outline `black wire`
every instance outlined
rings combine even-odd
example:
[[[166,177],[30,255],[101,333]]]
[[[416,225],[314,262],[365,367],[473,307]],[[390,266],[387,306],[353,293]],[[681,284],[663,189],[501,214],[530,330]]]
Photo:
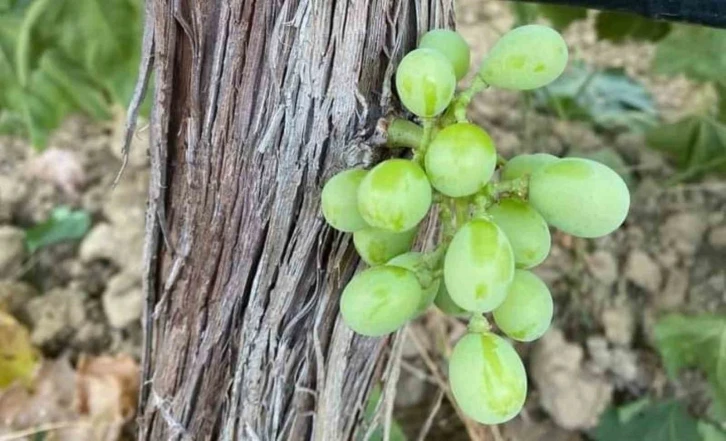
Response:
[[[539,3],[557,4],[633,13],[656,20],[678,21],[715,27],[726,28],[726,0],[516,0],[520,1],[533,1]]]

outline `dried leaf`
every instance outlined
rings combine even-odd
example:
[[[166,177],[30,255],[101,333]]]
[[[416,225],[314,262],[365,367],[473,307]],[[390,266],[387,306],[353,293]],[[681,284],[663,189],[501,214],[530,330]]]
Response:
[[[29,331],[21,324],[8,314],[0,310],[0,390],[17,381],[28,387],[38,365],[38,353],[31,343]]]
[[[77,403],[79,412],[83,415],[94,416],[108,414],[126,421],[133,417],[137,401],[137,391],[139,387],[139,367],[135,360],[128,355],[123,354],[115,356],[83,357],[79,360],[77,368],[78,380]]]

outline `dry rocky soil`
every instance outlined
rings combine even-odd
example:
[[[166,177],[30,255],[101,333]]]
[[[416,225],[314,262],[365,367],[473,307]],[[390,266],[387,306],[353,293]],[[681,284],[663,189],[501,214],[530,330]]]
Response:
[[[726,182],[712,178],[695,183],[666,186],[662,183],[674,172],[665,159],[645,146],[640,134],[595,132],[590,126],[526,110],[519,94],[489,90],[474,102],[471,117],[489,131],[504,156],[537,150],[565,156],[575,150],[589,152],[612,148],[624,160],[632,185],[632,209],[624,226],[610,236],[595,240],[581,240],[555,232],[551,257],[535,271],[549,284],[556,300],[556,319],[552,330],[538,342],[521,347],[532,385],[524,416],[501,428],[496,435],[511,441],[573,441],[585,439],[583,432],[594,426],[605,407],[649,394],[655,396],[685,396],[697,405],[700,378],[687,385],[668,383],[653,344],[653,323],[664,312],[724,312],[726,299]],[[121,119],[111,124],[94,124],[74,116],[55,133],[45,153],[36,153],[22,139],[0,138],[0,303],[5,303],[13,315],[30,329],[32,340],[47,358],[67,357],[74,364],[82,354],[140,354],[142,300],[140,282],[143,221],[148,177],[145,132],[141,129],[132,152],[131,164],[116,190],[109,190],[120,164],[119,146]],[[653,47],[631,44],[619,48],[595,40],[589,22],[574,25],[565,35],[576,56],[599,66],[619,66],[646,83],[654,95],[661,114],[668,120],[684,112],[691,87],[684,79],[653,78],[647,74]],[[436,382],[421,355],[421,348],[409,341],[405,346],[395,414],[412,440],[431,409],[442,398]],[[62,204],[89,212],[94,225],[82,240],[48,247],[29,256],[24,247],[24,229],[45,220],[53,208]],[[505,2],[461,1],[458,13],[459,29],[473,46],[472,62],[477,63],[497,36],[513,23]],[[464,330],[464,324],[433,311],[408,329],[442,368],[444,356]],[[466,440],[469,435],[444,397],[426,439]]]

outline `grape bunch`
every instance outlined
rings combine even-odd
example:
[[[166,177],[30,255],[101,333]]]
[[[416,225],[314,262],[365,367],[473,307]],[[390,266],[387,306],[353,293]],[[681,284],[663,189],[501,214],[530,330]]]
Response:
[[[322,210],[326,222],[339,231],[352,233],[355,249],[369,268],[355,275],[344,289],[340,301],[341,317],[352,330],[366,336],[382,336],[396,331],[434,305],[444,313],[469,319],[468,333],[457,342],[449,360],[449,379],[452,393],[462,411],[483,424],[500,424],[516,416],[523,407],[527,389],[525,367],[510,341],[530,342],[544,335],[553,318],[553,300],[547,285],[530,270],[545,260],[551,247],[550,226],[577,237],[594,238],[610,234],[624,222],[630,203],[629,189],[618,174],[601,163],[579,158],[560,158],[547,154],[522,154],[507,161],[497,155],[494,142],[484,129],[467,121],[466,110],[473,96],[489,86],[513,90],[526,90],[541,87],[556,79],[564,71],[568,57],[567,47],[559,33],[545,26],[529,25],[513,29],[498,40],[484,59],[470,87],[457,93],[456,84],[469,71],[470,51],[462,37],[454,31],[439,29],[424,34],[418,48],[408,53],[398,65],[395,81],[398,95],[404,107],[417,117],[420,124],[404,119],[390,119],[387,128],[388,146],[412,148],[411,159],[388,159],[368,170],[350,169],[333,176],[322,189]],[[438,219],[438,245],[428,252],[411,251],[419,225],[434,205]]]

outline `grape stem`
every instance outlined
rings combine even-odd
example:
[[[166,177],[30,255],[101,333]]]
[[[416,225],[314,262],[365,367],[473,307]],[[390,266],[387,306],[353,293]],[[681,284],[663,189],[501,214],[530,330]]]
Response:
[[[529,183],[529,174],[516,179],[488,184],[478,193],[474,197],[474,207],[475,217],[481,218],[487,216],[486,212],[491,206],[504,196],[513,197],[524,200],[527,198]]]
[[[405,148],[418,149],[421,144],[424,130],[421,126],[405,119],[397,118],[393,118],[388,125],[386,137],[386,146],[393,148]]]
[[[476,94],[486,89],[489,86],[478,74],[468,88],[460,92],[451,103],[447,111],[442,118],[442,122],[444,126],[449,125],[455,122],[468,122],[466,114],[467,109],[471,101]]]
[[[433,135],[433,131],[436,123],[434,118],[422,118],[422,124],[423,126],[421,140],[418,146],[414,151],[413,161],[417,163],[424,169],[425,169],[424,161],[427,149],[432,139]]]
[[[468,331],[471,333],[478,333],[482,334],[491,331],[491,326],[489,322],[486,317],[482,314],[478,313],[473,313],[468,324]]]

